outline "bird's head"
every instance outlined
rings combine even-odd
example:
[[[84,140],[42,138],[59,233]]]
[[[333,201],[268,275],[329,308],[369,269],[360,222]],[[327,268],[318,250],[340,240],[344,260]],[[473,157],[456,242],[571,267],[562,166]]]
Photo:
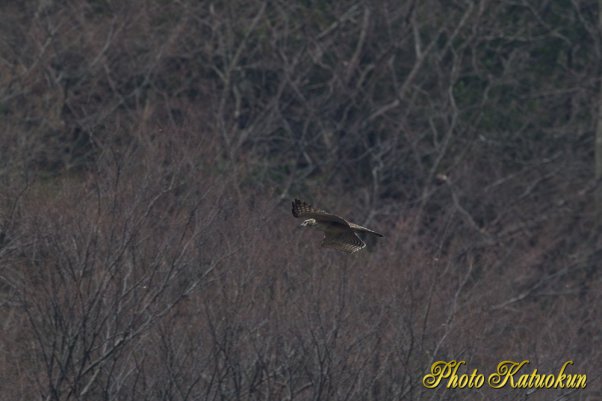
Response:
[[[310,227],[315,226],[317,222],[316,221],[314,218],[310,218],[303,221],[303,223],[301,223],[300,227]]]

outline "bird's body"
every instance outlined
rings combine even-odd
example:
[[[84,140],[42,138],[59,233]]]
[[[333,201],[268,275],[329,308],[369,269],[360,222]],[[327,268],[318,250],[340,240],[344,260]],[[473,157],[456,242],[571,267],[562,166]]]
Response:
[[[368,233],[382,237],[383,235],[367,228],[350,222],[338,216],[319,209],[314,208],[305,202],[296,199],[292,204],[292,213],[294,217],[308,218],[300,225],[304,227],[309,227],[323,231],[325,236],[322,242],[322,247],[329,247],[349,253],[353,253],[363,249],[366,245],[356,234],[357,232]]]

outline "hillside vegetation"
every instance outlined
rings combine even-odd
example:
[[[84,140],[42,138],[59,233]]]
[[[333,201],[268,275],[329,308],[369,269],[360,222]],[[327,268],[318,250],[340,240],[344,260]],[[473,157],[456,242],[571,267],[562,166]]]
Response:
[[[41,0],[0,4],[0,398],[7,400],[376,400],[594,400],[602,397],[600,374],[602,367],[602,88],[602,6],[592,0],[479,1],[281,1]],[[530,361],[528,372],[556,373],[567,360],[575,361],[568,373],[588,374],[586,390],[465,389],[426,389],[421,382],[435,361],[466,360],[461,372],[492,373],[501,360]],[[385,234],[360,253],[349,255],[320,248],[320,233],[300,229],[290,212],[290,200],[299,198]]]

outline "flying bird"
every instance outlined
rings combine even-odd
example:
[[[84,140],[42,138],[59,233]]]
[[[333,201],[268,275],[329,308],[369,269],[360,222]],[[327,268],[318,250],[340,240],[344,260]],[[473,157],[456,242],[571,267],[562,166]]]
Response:
[[[349,253],[353,253],[363,249],[366,245],[356,234],[357,232],[368,233],[381,237],[384,235],[367,228],[350,222],[338,216],[319,209],[314,208],[309,204],[296,198],[292,204],[292,213],[295,218],[306,218],[300,226],[314,228],[324,232],[324,237],[321,243],[322,247],[328,247]]]

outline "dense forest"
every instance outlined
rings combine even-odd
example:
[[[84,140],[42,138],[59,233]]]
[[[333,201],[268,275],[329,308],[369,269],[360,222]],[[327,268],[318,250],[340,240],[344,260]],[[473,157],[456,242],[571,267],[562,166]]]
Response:
[[[602,389],[602,1],[586,0],[337,0],[225,0],[34,0],[0,2],[0,398],[4,400],[319,400],[323,401],[454,400],[600,400]],[[501,360],[530,361],[524,372],[556,373],[569,360],[568,373],[587,374],[586,389],[463,388],[426,388],[422,381],[436,361],[465,361],[458,373],[493,373]],[[301,199],[384,233],[384,238],[366,238],[367,248],[352,255],[320,247],[321,233],[297,228],[301,221],[291,216],[291,199]]]

